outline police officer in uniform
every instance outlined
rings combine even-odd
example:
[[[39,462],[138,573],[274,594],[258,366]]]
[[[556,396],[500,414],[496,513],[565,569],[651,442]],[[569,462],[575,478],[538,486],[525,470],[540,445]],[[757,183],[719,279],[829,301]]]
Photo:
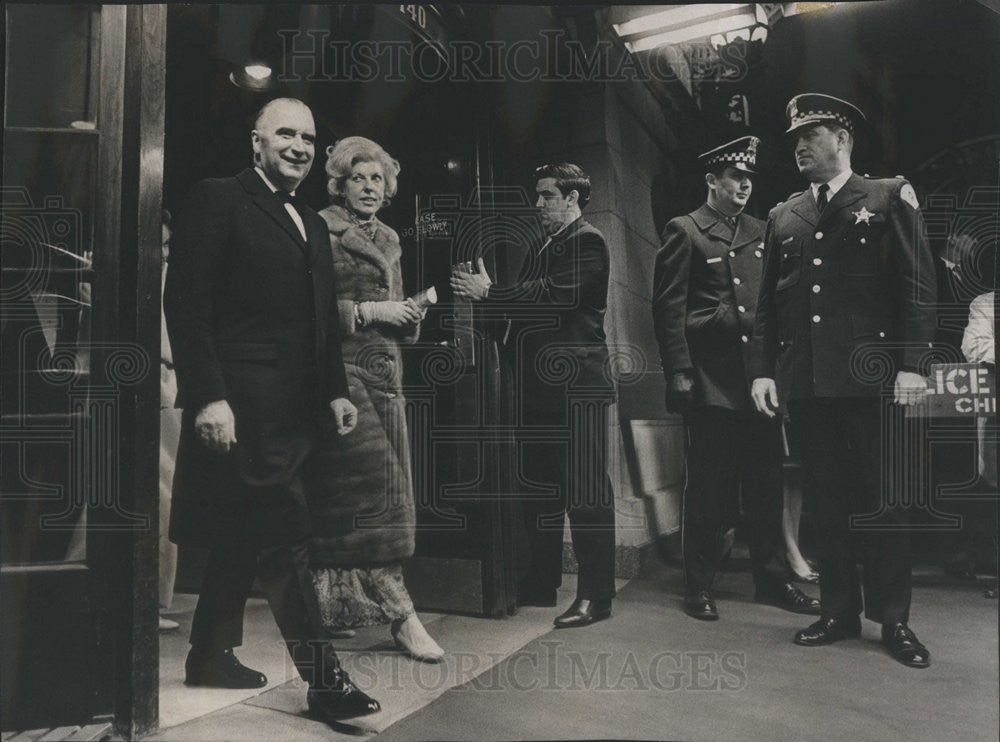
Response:
[[[782,447],[780,421],[758,414],[751,405],[749,379],[745,372],[763,261],[764,222],[742,213],[750,196],[759,140],[748,135],[700,155],[708,190],[707,201],[698,210],[668,222],[654,268],[653,318],[667,384],[667,410],[683,414],[688,437],[683,513],[683,554],[686,584],[685,612],[696,619],[713,620],[719,618],[711,587],[719,559],[721,535],[733,524],[742,491],[757,600],[799,613],[819,614],[819,603],[793,586],[787,568],[780,563],[782,501]]]
[[[905,179],[872,179],[851,173],[851,156],[856,133],[865,121],[860,109],[845,101],[818,93],[793,97],[786,110],[797,166],[811,186],[773,209],[768,221],[763,275],[751,352],[752,396],[757,409],[774,416],[780,392],[802,452],[806,485],[813,497],[821,536],[820,583],[822,610],[820,620],[796,634],[795,642],[809,647],[860,635],[861,596],[855,556],[864,563],[865,616],[882,624],[882,641],[892,656],[909,667],[928,667],[930,654],[908,625],[911,590],[911,560],[905,514],[898,504],[905,493],[898,488],[906,476],[897,476],[887,488],[881,472],[891,470],[903,449],[901,406],[920,402],[927,389],[919,371],[935,333],[936,272],[913,188]],[[866,524],[851,517],[872,515]],[[853,539],[863,550],[855,555]]]

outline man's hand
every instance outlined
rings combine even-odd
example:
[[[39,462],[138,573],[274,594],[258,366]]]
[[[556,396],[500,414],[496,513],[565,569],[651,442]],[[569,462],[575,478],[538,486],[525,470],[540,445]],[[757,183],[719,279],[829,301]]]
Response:
[[[206,404],[196,415],[194,424],[196,433],[200,441],[212,451],[225,454],[231,451],[236,442],[234,415],[227,401],[223,399]]]
[[[348,398],[336,398],[330,402],[330,408],[334,416],[336,423],[337,431],[339,435],[346,435],[353,431],[357,423],[357,409]]]
[[[695,382],[690,372],[686,370],[674,373],[667,385],[666,398],[666,407],[669,412],[678,413],[685,413],[693,406]]]
[[[486,271],[483,259],[479,257],[478,261],[479,273],[466,273],[453,270],[450,280],[451,287],[456,298],[468,301],[481,301],[485,299],[493,282]]]
[[[757,411],[771,418],[775,417],[778,404],[776,385],[774,379],[763,377],[758,377],[752,381],[751,398]]]
[[[395,301],[365,302],[360,303],[359,308],[363,323],[367,325],[378,322],[399,328],[416,325],[422,320],[425,313],[415,302],[408,298],[405,302]]]
[[[927,386],[924,377],[916,373],[905,371],[899,371],[894,382],[894,401],[901,405],[915,405],[922,402],[927,393]]]

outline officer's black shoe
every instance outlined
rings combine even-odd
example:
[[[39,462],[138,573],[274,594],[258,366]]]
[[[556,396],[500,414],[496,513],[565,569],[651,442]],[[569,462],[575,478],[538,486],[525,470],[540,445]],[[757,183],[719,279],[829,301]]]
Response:
[[[796,634],[795,643],[804,646],[820,646],[830,644],[840,640],[860,636],[861,630],[860,620],[856,615],[845,619],[822,618]]]
[[[884,624],[882,630],[882,642],[894,659],[909,667],[922,668],[928,667],[930,663],[929,651],[917,638],[914,632],[904,623]]]
[[[755,595],[755,602],[772,605],[794,613],[810,615],[820,615],[820,601],[805,594],[789,582],[777,589],[768,591],[758,590]]]
[[[555,619],[553,624],[557,628],[571,628],[585,626],[611,617],[611,599],[598,600],[594,601],[577,598],[572,604],[569,609]]]
[[[702,591],[695,594],[690,594],[684,597],[684,610],[687,615],[700,620],[717,620],[719,616],[715,602],[710,592],[706,591]]]
[[[381,707],[378,701],[370,697],[354,685],[345,671],[338,669],[324,688],[309,688],[307,695],[307,703],[310,714],[319,720],[329,723],[369,715],[380,711]]]
[[[188,654],[185,664],[185,685],[243,689],[260,688],[266,686],[268,681],[264,674],[246,667],[239,662],[231,648],[216,652],[207,652],[196,647],[192,647]]]

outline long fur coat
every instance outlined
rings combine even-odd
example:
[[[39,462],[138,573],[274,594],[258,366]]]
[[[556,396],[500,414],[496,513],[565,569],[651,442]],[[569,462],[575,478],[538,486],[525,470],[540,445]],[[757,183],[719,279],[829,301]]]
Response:
[[[314,457],[308,475],[308,498],[314,526],[311,548],[314,567],[356,567],[392,563],[413,555],[415,516],[404,399],[401,392],[402,374],[399,343],[415,341],[420,328],[405,331],[379,324],[357,328],[354,319],[354,302],[404,300],[399,258],[401,251],[397,233],[379,221],[373,242],[341,206],[333,205],[319,213],[328,225],[336,275],[343,353],[351,399],[359,411],[356,430],[344,437],[329,430]]]

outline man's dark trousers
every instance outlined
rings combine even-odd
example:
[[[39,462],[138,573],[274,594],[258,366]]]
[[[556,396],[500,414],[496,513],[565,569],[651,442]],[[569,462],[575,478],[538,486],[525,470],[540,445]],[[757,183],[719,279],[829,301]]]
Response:
[[[864,566],[864,605],[866,618],[885,624],[908,623],[911,594],[911,556],[906,511],[885,497],[892,461],[907,462],[902,449],[906,421],[901,407],[877,398],[810,398],[790,401],[789,410],[793,429],[801,448],[807,491],[812,494],[820,533],[820,583],[823,618],[848,619],[861,613],[862,604],[856,564],[859,556]],[[851,515],[879,514],[874,523],[851,527]],[[908,470],[913,471],[913,461],[909,459]],[[896,493],[901,482],[894,482]]]
[[[741,494],[746,530],[749,540],[753,578],[758,590],[774,591],[788,581],[787,572],[777,559],[782,545],[781,524],[783,502],[782,473],[783,446],[779,419],[770,419],[749,410],[738,411],[712,406],[695,408],[684,415],[688,438],[683,506],[683,552],[687,593],[692,594],[710,590],[718,564],[721,536],[737,521]]]

